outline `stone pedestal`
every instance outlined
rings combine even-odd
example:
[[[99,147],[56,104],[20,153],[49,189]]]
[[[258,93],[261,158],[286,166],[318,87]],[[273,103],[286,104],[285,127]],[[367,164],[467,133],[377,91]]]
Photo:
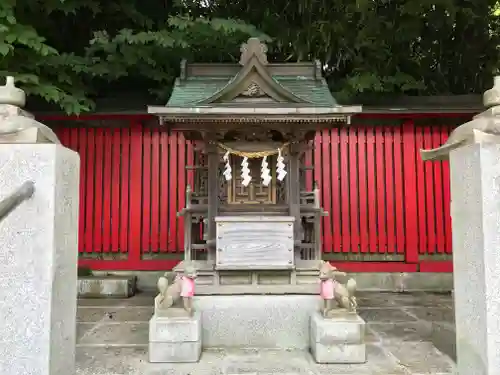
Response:
[[[459,375],[489,375],[498,374],[500,370],[500,207],[500,144],[473,144],[453,150],[450,154],[451,198],[454,275],[454,293],[456,324],[457,352],[457,369]]]
[[[311,352],[314,358],[317,363],[353,364],[366,362],[366,348],[364,340],[365,332],[365,322],[362,318],[355,314],[342,314],[337,317],[325,319],[318,311],[312,314],[310,322],[310,338]]]
[[[201,316],[200,312],[195,312],[193,317],[159,317],[155,314],[151,319],[149,325],[149,361],[155,363],[167,363],[198,362],[200,358],[202,346],[201,321]]]
[[[9,196],[26,181],[33,180],[35,189],[33,196],[22,203],[0,222],[0,330],[2,338],[0,342],[0,375],[42,375],[75,374],[76,305],[78,237],[79,157],[76,153],[59,145],[49,144],[1,144],[0,149],[0,201]]]

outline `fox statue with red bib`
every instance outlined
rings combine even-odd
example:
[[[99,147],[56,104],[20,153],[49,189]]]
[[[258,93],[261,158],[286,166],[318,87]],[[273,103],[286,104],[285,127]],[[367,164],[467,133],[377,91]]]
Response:
[[[342,272],[328,262],[321,262],[319,275],[320,281],[320,295],[323,302],[321,312],[324,318],[332,317],[336,315],[336,313],[343,312],[356,313],[357,307],[357,303],[355,295],[356,287],[356,281],[350,277],[345,285],[340,283],[337,279],[338,276],[345,277],[348,275],[344,272]],[[335,301],[338,306],[336,309],[334,305]]]

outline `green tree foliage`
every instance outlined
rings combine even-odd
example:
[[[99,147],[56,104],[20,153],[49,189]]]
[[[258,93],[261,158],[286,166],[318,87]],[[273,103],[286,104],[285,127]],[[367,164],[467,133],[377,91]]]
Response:
[[[211,14],[221,18],[236,13],[246,15],[244,20],[255,25],[275,38],[278,59],[305,60],[316,58],[322,61],[332,90],[349,96],[363,94],[375,96],[381,93],[434,94],[463,94],[482,91],[491,84],[491,76],[496,70],[498,61],[499,29],[499,18],[493,15],[497,2],[489,0],[258,0],[214,0],[211,4]]]
[[[0,76],[12,75],[28,94],[39,96],[48,102],[56,103],[68,113],[78,113],[92,109],[93,103],[91,99],[102,87],[117,82],[129,81],[134,83],[144,81],[145,85],[161,97],[168,95],[168,89],[177,73],[181,58],[205,56],[215,58],[221,54],[234,52],[234,48],[250,36],[258,36],[264,39],[269,39],[254,27],[236,19],[226,18],[222,19],[190,16],[189,11],[184,5],[171,2],[124,0],[115,1],[77,0],[1,0],[0,5]]]
[[[115,90],[125,87],[150,91],[163,101],[169,94],[169,88],[177,74],[181,58],[205,62],[236,61],[239,56],[239,45],[250,36],[260,36],[271,43],[272,59],[290,61],[318,59],[324,64],[325,74],[333,91],[348,97],[361,94],[368,97],[383,94],[448,94],[479,93],[491,84],[491,75],[496,72],[498,60],[499,19],[497,1],[487,0],[178,0],[116,0],[1,0],[0,5],[0,76],[13,75],[28,93],[57,104],[67,112],[76,113],[92,109],[92,98],[108,89]]]

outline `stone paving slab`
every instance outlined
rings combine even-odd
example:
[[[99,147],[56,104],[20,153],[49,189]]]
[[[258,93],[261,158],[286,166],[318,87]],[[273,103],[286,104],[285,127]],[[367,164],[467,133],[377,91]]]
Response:
[[[368,328],[372,331],[374,335],[378,336],[380,340],[387,342],[426,341],[431,341],[432,337],[432,325],[426,323],[421,321],[415,321],[413,322],[391,323],[368,323]]]
[[[433,322],[454,322],[455,317],[453,310],[443,306],[444,307],[408,307],[402,308],[405,312],[421,320]]]
[[[85,334],[78,343],[81,345],[99,345],[128,346],[126,345],[146,346],[148,343],[149,327],[149,323],[145,322],[133,323],[123,322],[109,324],[101,323],[96,325],[92,328],[90,334]]]
[[[367,322],[382,322],[386,323],[405,322],[417,321],[417,318],[409,314],[400,308],[372,308],[368,309],[364,308],[360,308],[357,313]]]
[[[355,365],[317,365],[312,359],[309,353],[301,351],[254,351],[250,350],[220,351],[205,351],[199,364],[151,364],[147,362],[148,322],[152,314],[153,295],[140,295],[124,300],[79,300],[77,331],[77,375],[215,375],[269,375],[273,374],[286,375],[376,375],[412,375],[449,374],[453,373],[455,354],[455,336],[453,306],[450,295],[418,293],[407,294],[385,293],[359,293],[360,314],[367,322],[366,335],[368,363]]]
[[[113,307],[79,307],[77,314],[77,322],[97,322],[101,321],[118,322],[123,322],[134,321],[141,322],[149,321],[154,312],[153,306],[146,307],[140,306],[115,306]]]
[[[327,375],[337,374],[342,375],[410,375],[403,366],[399,365],[397,360],[377,345],[366,345],[369,358],[369,363],[357,365],[319,365],[315,363],[309,353],[300,351],[247,351],[243,350],[227,351],[217,351],[213,350],[203,352],[199,363],[187,364],[153,364],[147,362],[147,348],[115,348],[79,347],[77,351],[77,375],[202,375]]]
[[[432,342],[408,342],[388,344],[383,344],[385,350],[391,353],[397,360],[399,364],[407,370],[411,374],[427,374],[431,375],[439,373],[453,373],[454,365],[452,360],[437,349]]]

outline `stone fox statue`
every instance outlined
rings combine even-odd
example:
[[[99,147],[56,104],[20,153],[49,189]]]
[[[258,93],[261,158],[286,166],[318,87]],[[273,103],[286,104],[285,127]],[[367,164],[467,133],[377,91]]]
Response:
[[[329,262],[321,262],[320,267],[320,274],[319,274],[321,286],[321,290],[320,294],[323,301],[322,310],[323,317],[328,317],[330,311],[334,310],[334,302],[337,302],[339,308],[345,309],[350,312],[356,312],[357,307],[357,303],[355,295],[356,287],[356,282],[354,279],[350,278],[345,285],[340,283],[336,279],[337,276],[348,276],[345,272],[338,271],[336,267],[332,266]]]
[[[194,294],[194,281],[197,275],[195,270],[192,266],[187,266],[183,275],[176,275],[172,283],[169,280],[169,275],[167,274],[159,278],[157,285],[159,293],[155,298],[155,313],[160,315],[170,308],[174,307],[182,297],[182,306],[189,315],[193,315],[193,301],[192,301]]]

